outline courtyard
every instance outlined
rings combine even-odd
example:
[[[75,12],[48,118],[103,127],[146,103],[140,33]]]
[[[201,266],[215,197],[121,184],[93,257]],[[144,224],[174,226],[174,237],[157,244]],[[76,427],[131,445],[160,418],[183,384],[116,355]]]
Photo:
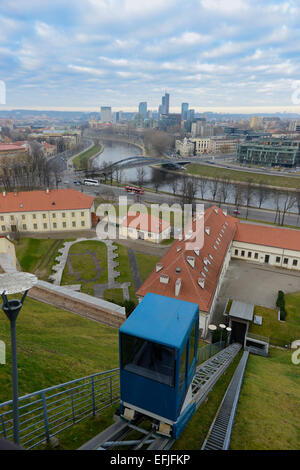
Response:
[[[238,260],[232,259],[223,281],[220,291],[212,322],[216,323],[220,322],[228,299],[233,299],[270,308],[275,308],[278,291],[282,290],[285,294],[299,291],[300,285],[300,273],[285,269],[282,269],[242,260]]]

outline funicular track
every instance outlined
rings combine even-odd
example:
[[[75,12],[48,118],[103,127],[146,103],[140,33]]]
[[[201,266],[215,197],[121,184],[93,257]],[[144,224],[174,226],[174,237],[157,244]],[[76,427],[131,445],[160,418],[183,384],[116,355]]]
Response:
[[[103,450],[124,449],[137,450],[141,449],[156,450],[167,450],[171,448],[175,441],[174,439],[156,434],[155,430],[151,426],[150,419],[143,417],[139,417],[136,421],[128,422],[116,416],[116,422],[79,448],[79,450]],[[212,389],[217,381],[231,363],[241,349],[241,345],[236,343],[222,350],[218,353],[197,367],[196,374],[193,381],[192,387],[193,399],[195,401],[197,409]]]

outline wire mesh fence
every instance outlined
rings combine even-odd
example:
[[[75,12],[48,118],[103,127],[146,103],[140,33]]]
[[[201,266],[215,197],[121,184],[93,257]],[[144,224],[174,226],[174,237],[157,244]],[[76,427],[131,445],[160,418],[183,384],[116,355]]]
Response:
[[[198,365],[204,362],[217,353],[226,346],[224,341],[220,342],[212,343],[208,344],[202,348],[198,349],[197,358],[197,365]]]

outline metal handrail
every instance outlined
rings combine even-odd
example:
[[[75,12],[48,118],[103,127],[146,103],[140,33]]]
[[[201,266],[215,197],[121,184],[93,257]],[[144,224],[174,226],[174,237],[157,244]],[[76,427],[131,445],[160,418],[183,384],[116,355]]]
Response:
[[[41,390],[23,396],[19,398],[19,423],[20,443],[23,448],[27,449],[31,449],[42,443],[49,442],[51,437],[75,424],[83,419],[95,414],[119,400],[120,394],[119,369],[117,368],[107,371],[98,373]],[[13,419],[12,400],[0,404],[0,437],[7,439],[13,439]]]

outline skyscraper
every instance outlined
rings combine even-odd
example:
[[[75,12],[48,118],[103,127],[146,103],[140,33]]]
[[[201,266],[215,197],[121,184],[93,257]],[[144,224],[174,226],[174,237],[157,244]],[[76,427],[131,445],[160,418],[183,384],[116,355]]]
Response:
[[[161,110],[162,114],[169,114],[169,96],[171,96],[167,93],[165,93],[165,94],[162,98],[162,106]]]
[[[144,120],[147,116],[147,102],[140,102],[139,105],[139,114],[143,116]]]
[[[105,106],[101,107],[101,122],[112,122],[112,114],[111,107]]]
[[[182,103],[181,108],[181,116],[182,120],[187,120],[187,116],[189,104],[187,103]]]

